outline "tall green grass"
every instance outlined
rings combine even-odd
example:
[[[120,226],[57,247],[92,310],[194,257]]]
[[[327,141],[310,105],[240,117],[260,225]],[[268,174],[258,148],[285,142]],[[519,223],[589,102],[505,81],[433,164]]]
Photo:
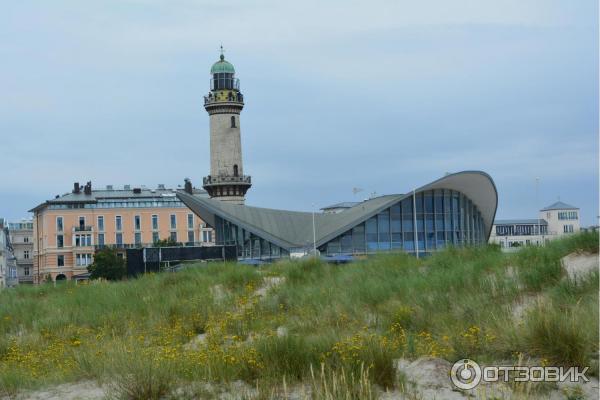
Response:
[[[227,263],[207,264],[176,273],[151,274],[134,280],[115,283],[24,287],[0,292],[0,393],[9,394],[27,387],[84,379],[114,382],[113,391],[121,398],[157,398],[174,395],[174,389],[199,381],[225,382],[241,379],[252,385],[278,386],[283,382],[320,382],[325,390],[331,382],[347,382],[345,394],[366,389],[371,397],[371,382],[388,389],[399,385],[393,359],[432,356],[454,361],[462,357],[484,362],[531,357],[562,365],[589,365],[598,350],[598,273],[576,284],[565,279],[559,259],[575,251],[598,252],[598,233],[577,235],[540,247],[525,248],[515,254],[503,254],[497,247],[450,248],[420,260],[402,253],[377,255],[352,264],[332,265],[313,260],[281,262],[258,268]],[[268,297],[253,296],[267,275],[285,277],[284,283],[270,290]],[[512,311],[516,303],[532,298],[541,299],[517,320]],[[206,337],[196,350],[185,346],[199,334]],[[287,334],[277,335],[278,327],[286,327]],[[323,365],[325,373],[314,373]],[[370,384],[360,383],[366,375]]]

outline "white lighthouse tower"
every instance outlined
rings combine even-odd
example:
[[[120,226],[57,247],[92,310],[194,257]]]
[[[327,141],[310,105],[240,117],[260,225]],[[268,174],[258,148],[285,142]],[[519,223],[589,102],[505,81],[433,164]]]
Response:
[[[212,76],[210,83],[210,93],[204,97],[204,106],[209,115],[210,121],[210,142],[211,164],[210,175],[203,178],[203,188],[207,191],[211,198],[243,204],[247,190],[251,187],[251,177],[243,174],[243,169],[240,124],[240,113],[244,107],[243,96],[240,90],[239,79],[235,79],[235,71],[233,65],[226,61],[221,47],[220,60],[213,64],[210,72]]]

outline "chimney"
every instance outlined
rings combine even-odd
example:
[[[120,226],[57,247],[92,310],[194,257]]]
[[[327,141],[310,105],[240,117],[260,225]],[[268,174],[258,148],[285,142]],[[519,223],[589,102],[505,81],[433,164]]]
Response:
[[[88,181],[84,187],[84,194],[87,195],[91,195],[92,193],[92,186],[91,181]]]
[[[75,194],[79,194],[80,192],[80,186],[78,182],[74,182],[73,193]]]
[[[184,191],[189,194],[193,194],[193,191],[192,184],[189,178],[185,178]]]

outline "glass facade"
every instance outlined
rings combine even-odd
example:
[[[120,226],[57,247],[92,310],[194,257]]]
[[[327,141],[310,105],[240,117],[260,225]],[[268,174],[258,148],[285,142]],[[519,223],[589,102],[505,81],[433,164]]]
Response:
[[[449,245],[459,246],[485,243],[485,234],[481,213],[468,197],[457,191],[437,189],[417,193],[414,197],[410,196],[375,215],[325,244],[319,247],[321,254],[326,255],[374,253],[380,251],[401,250],[411,253],[429,253]]]
[[[257,236],[218,216],[215,216],[215,228],[217,244],[236,245],[238,258],[243,259],[272,259],[284,257],[289,257],[288,251],[268,241]]]

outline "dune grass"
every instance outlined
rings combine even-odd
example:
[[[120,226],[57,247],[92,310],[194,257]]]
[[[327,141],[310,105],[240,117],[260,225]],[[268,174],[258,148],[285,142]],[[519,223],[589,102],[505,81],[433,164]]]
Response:
[[[393,359],[425,356],[442,357],[452,362],[465,357],[484,362],[530,358],[560,365],[589,366],[598,350],[598,273],[577,284],[564,279],[559,258],[575,251],[598,252],[598,233],[576,235],[541,248],[525,248],[515,254],[503,254],[494,246],[458,249],[451,248],[421,260],[404,254],[384,254],[347,265],[329,265],[314,260],[282,262],[259,268],[227,263],[207,264],[176,273],[153,274],[125,282],[28,286],[0,292],[0,394],[12,394],[21,389],[90,378],[111,385],[117,398],[150,399],[168,397],[178,388],[197,381],[224,382],[239,380],[269,388],[295,382],[312,382],[316,393],[332,382],[353,382],[342,391],[374,396],[370,384],[389,389],[399,385]],[[266,276],[285,277],[282,284],[271,289],[266,297],[256,295]],[[512,314],[515,304],[529,298],[540,299],[519,319]],[[596,362],[592,373],[599,374]]]

